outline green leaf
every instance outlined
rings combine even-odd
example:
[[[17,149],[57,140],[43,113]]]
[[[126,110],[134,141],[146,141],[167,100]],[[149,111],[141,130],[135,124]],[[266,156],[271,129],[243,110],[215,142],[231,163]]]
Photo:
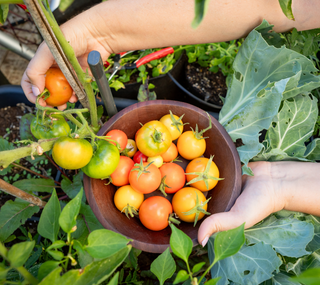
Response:
[[[307,160],[314,161],[320,160],[320,139],[318,138],[317,138],[313,140],[307,145],[306,151],[304,155],[304,156]]]
[[[154,273],[157,277],[160,283],[160,285],[163,285],[165,281],[166,280],[172,277],[176,269],[176,265],[174,260],[170,253],[170,249],[168,248],[152,262],[151,265],[150,269],[152,273]]]
[[[27,241],[25,242],[17,243],[12,246],[7,255],[7,258],[10,263],[10,266],[17,268],[24,265],[25,261],[26,262],[30,255],[34,247],[35,243],[35,241]]]
[[[36,264],[40,257],[43,251],[42,252],[42,247],[38,245],[36,245],[32,253],[32,254],[27,261],[24,266],[25,268],[29,270],[31,268]]]
[[[27,113],[21,117],[19,129],[20,133],[20,140],[29,140],[34,141],[35,139],[31,132],[30,127],[31,122],[32,120],[35,116],[31,113]]]
[[[59,261],[63,259],[64,258],[64,254],[61,252],[57,250],[48,250],[47,248],[46,252],[52,256],[55,260]]]
[[[92,231],[104,228],[98,220],[94,214],[92,210],[89,205],[86,205],[82,203],[80,211],[81,214],[84,215],[85,220],[87,225],[88,225],[90,231]]]
[[[213,279],[208,280],[205,284],[208,285],[213,285],[218,284],[218,281],[222,278],[218,277]]]
[[[89,231],[83,217],[79,215],[78,215],[76,223],[77,228],[76,231],[71,234],[72,238],[75,239],[76,239],[83,244],[85,244],[88,234],[89,236]]]
[[[66,245],[65,241],[61,240],[58,240],[54,242],[48,247],[47,246],[47,250],[55,249],[59,249],[65,246],[66,246]]]
[[[187,263],[188,263],[188,259],[192,251],[193,244],[191,238],[188,236],[182,231],[178,229],[175,225],[171,224],[170,225],[172,232],[170,238],[170,245],[173,253]]]
[[[300,275],[291,279],[294,281],[301,282],[306,285],[317,285],[319,284],[320,276],[320,268],[313,268],[304,272]]]
[[[273,248],[279,253],[284,256],[295,257],[300,257],[304,255],[311,253],[305,250],[308,243],[312,240],[314,233],[314,228],[312,224],[307,222],[296,219],[291,217],[283,219],[277,219],[275,216],[271,215],[261,223],[246,230],[245,232],[245,236],[247,240],[247,244],[253,244],[261,242],[272,245]]]
[[[4,24],[7,18],[7,17],[9,10],[9,5],[7,4],[1,4],[0,7],[0,24]]]
[[[112,255],[122,249],[128,244],[130,240],[123,236],[110,230],[104,229],[99,229],[101,230],[96,230],[90,233],[88,237],[88,244],[85,249],[92,257],[97,258],[106,258]]]
[[[41,264],[41,265],[38,272],[38,276],[37,276],[39,281],[43,280],[43,279],[59,266],[60,263],[57,261],[50,260]]]
[[[192,273],[195,273],[201,270],[201,268],[207,263],[205,262],[201,262],[196,264],[195,264],[192,269]]]
[[[73,176],[73,182],[72,182],[68,179],[64,177],[63,178],[61,182],[61,187],[63,191],[67,194],[70,199],[71,199],[75,198],[78,193],[80,192],[83,187],[83,182],[82,184],[83,178],[83,173],[81,170],[77,175]],[[81,200],[85,203],[86,202],[86,198],[84,194]]]
[[[309,251],[313,251],[312,252],[317,250],[320,249],[320,218],[312,215],[308,215],[306,218],[306,221],[312,223],[314,227],[314,235],[312,241],[308,244],[306,249]]]
[[[116,273],[112,278],[107,285],[118,285],[119,273],[120,272],[116,272]]]
[[[214,240],[214,244],[215,262],[226,258],[238,252],[244,243],[245,242],[244,229],[244,224],[242,224],[242,225],[234,229],[226,231],[220,232],[217,234]]]
[[[192,26],[194,29],[197,28],[202,21],[208,9],[209,3],[210,0],[195,0],[195,14],[194,18],[192,22]]]
[[[83,189],[81,189],[74,199],[71,200],[63,209],[60,215],[59,219],[59,223],[61,227],[66,233],[70,233],[73,231],[73,227],[76,226],[76,221],[81,205],[81,201],[83,193]]]
[[[40,217],[40,220],[37,229],[40,235],[51,240],[52,242],[56,241],[60,226],[59,225],[59,219],[61,212],[60,204],[56,193],[55,189],[54,189],[50,198],[48,202],[45,206]]]
[[[292,10],[292,0],[279,0],[279,3],[282,10],[286,17],[290,20],[294,20],[294,16]]]
[[[280,273],[274,274],[276,275],[271,278],[272,284],[273,285],[300,285],[300,283],[292,281],[290,276],[282,272],[278,272]]]
[[[173,283],[174,284],[182,283],[182,282],[186,281],[189,277],[189,275],[186,270],[179,270],[178,274],[177,274],[175,279]]]
[[[61,275],[62,268],[61,267],[57,267],[57,268],[52,270],[48,269],[47,268],[48,275],[44,276],[42,280],[39,284],[44,285],[60,285],[63,283],[60,283],[61,278],[60,273]],[[42,273],[45,274],[46,272]],[[65,283],[64,285],[66,285]]]
[[[29,193],[36,192],[46,192],[51,193],[53,190],[55,186],[54,181],[50,179],[38,178],[33,178],[29,179],[25,179],[19,180],[13,183],[13,187],[14,186],[20,189]]]
[[[20,225],[24,224],[26,220],[39,211],[39,207],[29,203],[17,199],[14,201],[10,200],[5,203],[1,208],[0,213],[0,241],[3,241],[7,239]]]
[[[271,245],[267,245],[261,242],[252,246],[248,246],[244,245],[236,254],[225,259],[221,260],[214,265],[211,270],[211,274],[212,278],[221,277],[221,280],[216,284],[229,284],[228,279],[238,284],[244,285],[251,284],[259,284],[264,281],[270,279],[273,275],[273,271],[278,271],[281,264],[281,261],[274,250],[273,250]],[[209,238],[208,249],[210,263],[215,259],[213,249],[213,238]]]

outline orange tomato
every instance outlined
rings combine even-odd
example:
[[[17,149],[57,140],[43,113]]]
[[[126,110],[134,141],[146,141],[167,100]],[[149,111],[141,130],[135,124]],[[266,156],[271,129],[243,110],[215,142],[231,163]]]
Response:
[[[177,159],[178,154],[178,150],[175,144],[173,143],[171,143],[171,144],[167,151],[160,156],[162,157],[164,162],[170,162],[174,160],[176,157]]]

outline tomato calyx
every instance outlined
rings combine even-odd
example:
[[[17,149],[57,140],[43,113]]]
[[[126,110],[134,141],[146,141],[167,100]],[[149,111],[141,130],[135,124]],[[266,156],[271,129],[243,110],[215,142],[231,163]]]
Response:
[[[182,212],[183,214],[187,216],[190,215],[195,214],[194,226],[196,226],[196,224],[198,220],[200,213],[203,213],[207,215],[208,215],[212,214],[208,212],[202,207],[207,204],[211,198],[211,197],[205,201],[200,203],[199,200],[198,193],[196,192],[195,191],[196,195],[196,205],[190,210],[186,212]]]
[[[153,134],[151,136],[153,139],[155,143],[161,143],[163,141],[163,137],[162,132],[158,131],[155,127]]]
[[[169,186],[165,183],[165,181],[167,176],[165,175],[161,180],[161,185],[160,183],[159,189],[166,198],[167,194],[165,191],[165,188],[173,188]]]
[[[169,225],[174,224],[175,224],[179,225],[180,223],[181,222],[177,220],[175,213],[171,213],[169,216],[168,220],[169,224]]]
[[[136,209],[136,208],[132,206],[128,203],[126,207],[124,207],[121,211],[121,213],[125,213],[125,214],[129,220],[131,215],[132,219],[134,216],[138,216],[139,215],[138,213],[138,209]]]
[[[211,175],[209,173],[212,161],[214,156],[212,155],[211,155],[209,160],[204,171],[202,172],[196,172],[186,173],[186,175],[197,175],[197,177],[186,183],[188,184],[185,185],[189,185],[199,181],[204,181],[207,191],[209,188],[209,183],[208,181],[209,179],[214,180],[224,180],[224,178],[218,178]]]
[[[170,114],[170,116],[172,123],[171,125],[175,127],[179,132],[180,134],[182,133],[180,128],[178,127],[183,126],[185,125],[190,123],[182,123],[182,118],[183,118],[185,114],[184,114],[180,117],[178,118],[180,119],[176,119],[171,111],[172,110],[169,110]]]
[[[149,167],[153,162],[151,162],[145,166],[144,167],[143,162],[141,158],[140,163],[138,163],[134,164],[134,166],[131,171],[131,172],[136,171],[138,171],[137,178],[138,180],[139,178],[142,174],[150,173],[151,172],[147,170]]]
[[[195,138],[199,140],[209,138],[207,137],[203,137],[204,132],[205,132],[210,129],[212,128],[212,123],[210,115],[207,112],[207,114],[209,118],[209,126],[206,128],[200,131],[199,132],[198,127],[197,123],[196,126],[195,131],[192,127],[191,129],[195,137]]]

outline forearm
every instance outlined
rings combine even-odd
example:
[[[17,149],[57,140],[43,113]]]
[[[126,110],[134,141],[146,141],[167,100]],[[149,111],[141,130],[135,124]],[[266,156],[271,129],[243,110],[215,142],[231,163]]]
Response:
[[[284,195],[285,202],[284,209],[294,211],[320,216],[320,163],[298,162],[274,162],[272,165],[272,175],[275,182],[279,185],[279,189]]]

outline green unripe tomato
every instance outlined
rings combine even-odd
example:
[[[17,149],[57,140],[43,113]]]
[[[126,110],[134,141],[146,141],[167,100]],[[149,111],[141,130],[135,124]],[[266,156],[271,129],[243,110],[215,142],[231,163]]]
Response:
[[[40,139],[48,139],[57,137],[66,136],[68,135],[70,131],[70,127],[62,115],[54,114],[51,117],[58,120],[52,120],[48,117],[45,118],[44,123],[41,118],[40,119],[39,117],[37,122],[37,117],[34,117],[31,122],[30,127],[31,132],[35,138]]]
[[[120,159],[120,154],[118,148],[114,145],[104,140],[98,140],[97,144],[97,148],[88,164],[82,168],[82,171],[88,176],[92,178],[99,179],[104,179],[110,176],[115,170],[119,163]]]

